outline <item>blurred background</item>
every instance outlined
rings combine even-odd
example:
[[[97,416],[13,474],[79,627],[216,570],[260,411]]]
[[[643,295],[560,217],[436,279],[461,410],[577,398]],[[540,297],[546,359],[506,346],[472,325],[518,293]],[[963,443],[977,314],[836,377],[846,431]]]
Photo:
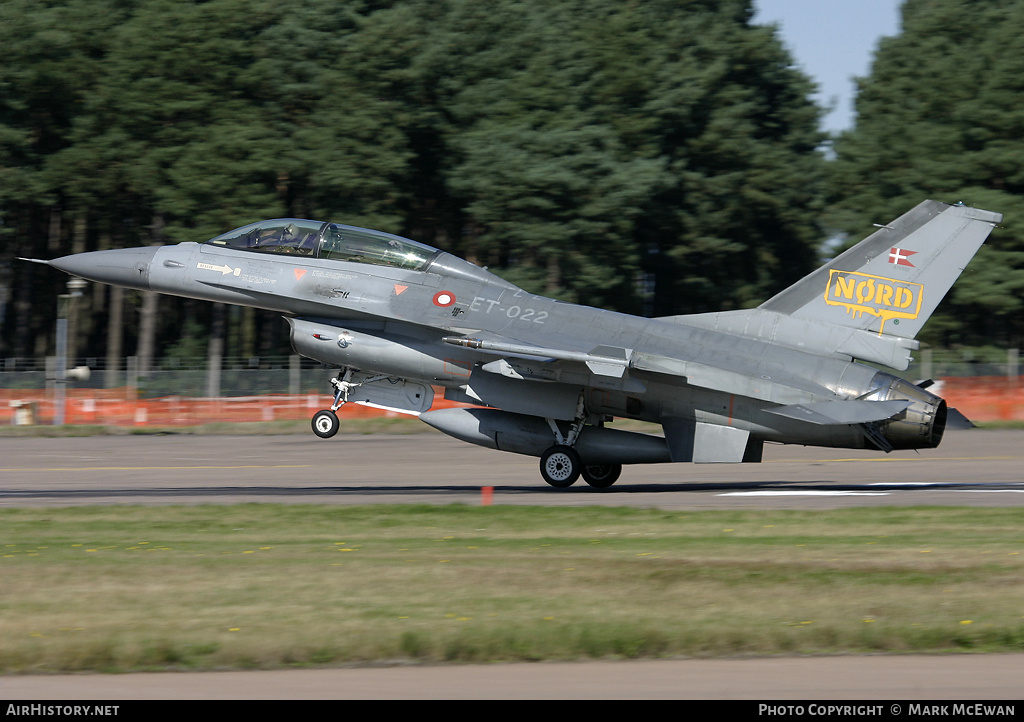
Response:
[[[982,377],[1005,404],[1016,392],[1018,351],[1024,330],[1024,63],[1024,0],[881,0],[860,4],[790,0],[302,0],[4,0],[0,10],[0,382],[12,404],[52,381],[57,363],[91,369],[71,385],[134,399],[169,396],[218,397],[325,392],[328,373],[288,356],[287,324],[274,314],[91,284],[69,288],[66,275],[17,257],[50,258],[90,250],[201,240],[263,218],[296,217],[343,222],[397,233],[460,255],[535,293],[634,314],[656,316],[753,307],[925,198],[996,210],[1006,216],[920,336],[926,346],[908,377]],[[859,17],[839,23],[817,20],[829,7],[856,6]],[[849,67],[851,51],[864,59],[837,82],[836,69]]]

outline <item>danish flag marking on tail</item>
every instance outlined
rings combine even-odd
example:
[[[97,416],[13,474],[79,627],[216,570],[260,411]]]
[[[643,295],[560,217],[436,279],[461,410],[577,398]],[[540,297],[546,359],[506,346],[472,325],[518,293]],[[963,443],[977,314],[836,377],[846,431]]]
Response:
[[[897,248],[891,248],[888,260],[888,262],[892,264],[910,267],[915,267],[914,264],[909,261],[909,257],[916,254],[918,252]]]

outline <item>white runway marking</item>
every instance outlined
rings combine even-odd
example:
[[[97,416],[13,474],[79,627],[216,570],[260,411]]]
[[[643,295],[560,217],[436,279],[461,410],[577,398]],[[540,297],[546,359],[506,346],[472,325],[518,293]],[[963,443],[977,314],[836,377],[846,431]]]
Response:
[[[950,489],[951,492],[970,493],[1018,493],[1016,494],[1024,493],[1024,489]]]
[[[849,496],[885,496],[894,493],[889,491],[812,490],[801,490],[765,490],[726,492],[716,496],[762,497],[783,496],[811,496],[826,497]],[[942,489],[948,484],[940,483],[918,482],[897,482],[867,484],[868,486],[933,487],[943,491],[965,493],[1024,493],[1024,489],[1006,489],[976,488],[972,489],[954,488]],[[892,491],[899,492],[899,488]]]
[[[963,484],[956,482],[875,482],[867,486],[906,487],[929,487],[943,491],[965,493],[1024,493],[1024,488],[987,488],[989,483],[979,483],[975,484],[976,488],[943,488],[946,487],[959,487]],[[1015,484],[1018,482],[1008,482]]]
[[[889,492],[873,492],[806,490],[786,490],[772,491],[729,492],[717,495],[720,496],[884,496],[889,494]]]

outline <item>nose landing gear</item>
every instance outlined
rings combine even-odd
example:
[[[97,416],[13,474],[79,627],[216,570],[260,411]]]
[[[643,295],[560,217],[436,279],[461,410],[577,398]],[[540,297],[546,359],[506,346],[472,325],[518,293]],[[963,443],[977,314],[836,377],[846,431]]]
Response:
[[[365,382],[355,383],[351,382],[353,371],[349,367],[344,374],[331,379],[331,384],[334,389],[334,402],[329,410],[320,410],[312,417],[311,424],[313,433],[321,438],[327,439],[336,435],[340,427],[340,423],[336,411],[347,402],[350,390]]]

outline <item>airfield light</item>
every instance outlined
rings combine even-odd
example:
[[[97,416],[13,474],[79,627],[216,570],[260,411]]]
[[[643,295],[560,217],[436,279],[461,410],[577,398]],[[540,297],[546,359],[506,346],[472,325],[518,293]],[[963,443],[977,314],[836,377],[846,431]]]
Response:
[[[54,425],[63,425],[65,420],[66,390],[67,380],[69,376],[67,368],[69,326],[69,320],[74,321],[74,308],[75,300],[83,295],[87,282],[81,278],[73,277],[66,284],[69,293],[58,295],[58,314],[56,328],[56,355],[54,375],[55,410]],[[75,369],[72,378],[88,378],[87,374],[79,369]]]

